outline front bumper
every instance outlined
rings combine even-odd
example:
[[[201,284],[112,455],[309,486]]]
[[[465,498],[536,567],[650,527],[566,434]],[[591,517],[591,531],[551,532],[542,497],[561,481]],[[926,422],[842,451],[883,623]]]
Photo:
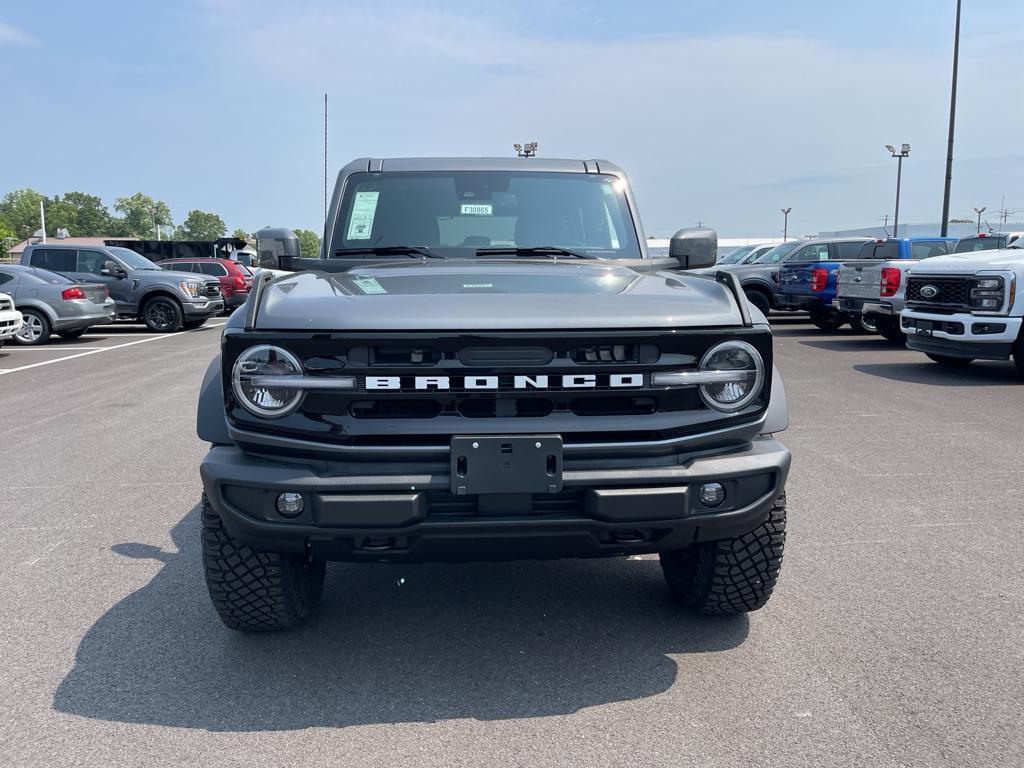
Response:
[[[980,315],[965,313],[942,314],[906,309],[901,312],[901,326],[907,337],[907,347],[922,352],[967,358],[999,360],[1008,359],[1012,352],[1013,346],[1021,332],[1022,318],[1018,317]]]
[[[23,320],[22,312],[15,310],[0,311],[0,341],[5,341],[9,339],[20,330]]]
[[[216,299],[212,300],[204,299],[186,301],[182,303],[183,309],[183,314],[186,319],[207,318],[212,317],[223,311],[225,305],[223,299]]]
[[[231,535],[254,548],[272,551],[307,552],[314,556],[339,561],[457,561],[609,556],[679,550],[695,542],[733,537],[754,529],[766,519],[772,504],[784,488],[792,454],[773,438],[761,437],[742,448],[634,469],[610,468],[566,462],[561,494],[495,498],[451,495],[449,470],[435,465],[420,472],[383,474],[368,468],[363,475],[326,472],[299,461],[277,460],[247,454],[233,446],[213,446],[202,462],[201,475],[206,495]],[[288,520],[276,512],[275,499],[283,491],[301,492],[306,506],[300,516]],[[703,506],[696,495],[699,485],[714,480],[726,487],[726,500],[714,510]]]
[[[236,292],[224,299],[225,307],[229,310],[236,309],[244,304],[248,297],[248,292]]]

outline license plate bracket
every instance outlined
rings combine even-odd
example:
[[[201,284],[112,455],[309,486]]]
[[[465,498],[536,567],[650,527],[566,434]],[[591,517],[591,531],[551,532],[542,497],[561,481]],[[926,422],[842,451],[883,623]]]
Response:
[[[560,435],[509,436],[460,436],[451,438],[451,492],[455,495],[509,493],[558,493],[562,488],[562,465],[563,443]]]
[[[918,334],[928,336],[932,335],[934,328],[934,322],[927,320],[916,320],[916,329]]]

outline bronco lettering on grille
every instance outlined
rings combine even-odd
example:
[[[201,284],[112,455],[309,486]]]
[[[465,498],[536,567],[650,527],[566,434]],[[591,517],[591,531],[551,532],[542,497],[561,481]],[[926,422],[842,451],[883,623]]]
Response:
[[[645,387],[645,375],[640,373],[621,374],[572,374],[552,376],[546,374],[505,376],[487,375],[452,376],[367,376],[365,380],[365,390],[383,390],[400,391],[407,390],[447,390],[454,389],[477,390],[507,390],[594,389],[601,387],[618,389],[641,388]]]

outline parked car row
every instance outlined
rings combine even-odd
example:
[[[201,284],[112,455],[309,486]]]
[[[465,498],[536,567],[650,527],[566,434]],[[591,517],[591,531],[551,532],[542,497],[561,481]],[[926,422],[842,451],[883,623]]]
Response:
[[[121,319],[142,322],[153,332],[171,332],[198,327],[223,311],[232,311],[244,303],[253,283],[253,274],[236,260],[213,258],[167,259],[157,264],[132,250],[116,246],[82,246],[59,243],[33,244],[25,248],[19,264],[0,264],[0,291],[7,295],[19,317],[16,330],[11,330],[13,319],[0,319],[0,343],[11,338],[17,344],[34,345],[46,343],[53,335],[66,339],[78,338],[89,327]]]

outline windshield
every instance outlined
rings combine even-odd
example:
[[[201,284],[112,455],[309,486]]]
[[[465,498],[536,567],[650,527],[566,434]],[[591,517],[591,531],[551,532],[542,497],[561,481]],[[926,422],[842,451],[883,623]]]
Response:
[[[639,245],[625,194],[625,184],[613,175],[575,173],[480,171],[444,171],[432,172],[353,173],[346,185],[333,240],[333,256],[344,256],[346,251],[365,253],[374,249],[413,247],[448,256],[476,256],[479,249],[500,248],[563,248],[599,258],[641,258]]]
[[[109,247],[108,250],[112,253],[127,266],[132,269],[145,270],[159,270],[160,268],[155,263],[133,251],[129,249],[121,247]]]
[[[741,246],[718,260],[717,264],[733,264],[737,263],[751,252],[756,246]]]
[[[800,244],[800,241],[790,241],[778,245],[770,249],[757,259],[755,263],[762,264],[766,264],[777,263]]]

